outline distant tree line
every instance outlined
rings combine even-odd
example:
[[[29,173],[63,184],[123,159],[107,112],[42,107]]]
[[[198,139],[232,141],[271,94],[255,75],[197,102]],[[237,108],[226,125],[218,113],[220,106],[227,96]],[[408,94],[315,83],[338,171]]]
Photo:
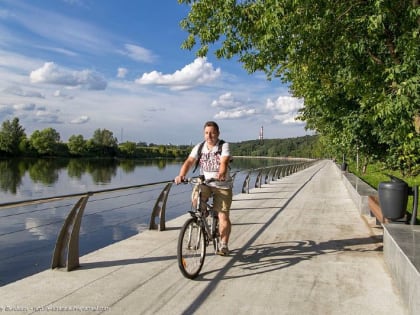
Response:
[[[314,135],[310,136],[308,135],[300,137],[279,139],[250,140],[237,143],[230,143],[231,154],[237,156],[249,156],[286,157],[313,158],[320,158],[324,157],[322,150],[319,146],[318,136]]]
[[[0,130],[0,157],[93,157],[122,158],[185,158],[193,147],[189,145],[172,145],[148,144],[144,142],[133,142],[127,141],[120,144],[111,131],[104,129],[98,129],[94,131],[93,135],[90,139],[86,139],[81,135],[72,135],[66,143],[62,142],[60,135],[55,129],[50,127],[42,130],[36,130],[28,138],[18,118],[4,121]],[[322,157],[322,150],[318,148],[318,136],[305,136],[296,138],[280,139],[252,140],[236,143],[230,143],[231,154],[238,156],[299,157],[316,158]]]
[[[42,130],[35,130],[30,137],[26,136],[25,129],[21,126],[18,118],[14,118],[12,121],[6,120],[2,125],[0,132],[0,155],[4,157],[15,157],[19,156],[26,157],[93,157],[146,158],[175,158],[184,157],[188,154],[189,146],[169,146],[152,144],[148,145],[143,142],[138,143],[127,141],[119,144],[112,131],[105,129],[98,129],[94,131],[92,138],[86,139],[81,135],[72,135],[69,139],[67,143],[62,142],[59,134],[55,129],[50,127]]]

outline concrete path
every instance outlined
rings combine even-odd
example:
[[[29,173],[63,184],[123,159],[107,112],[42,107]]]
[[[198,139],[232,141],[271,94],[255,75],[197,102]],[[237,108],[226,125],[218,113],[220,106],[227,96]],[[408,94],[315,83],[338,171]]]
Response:
[[[5,286],[0,287],[0,311],[16,314],[129,314],[335,314],[343,315],[348,314],[408,314],[383,259],[381,235],[376,235],[359,213],[342,182],[340,170],[330,161],[322,161],[309,168],[256,189],[252,189],[249,194],[235,195],[231,216],[233,224],[230,246],[232,253],[228,258],[208,254],[200,276],[195,280],[189,280],[183,277],[178,269],[176,258],[176,245],[179,231],[188,214],[167,223],[168,231],[148,231],[81,257],[81,268],[71,272],[49,270]]]

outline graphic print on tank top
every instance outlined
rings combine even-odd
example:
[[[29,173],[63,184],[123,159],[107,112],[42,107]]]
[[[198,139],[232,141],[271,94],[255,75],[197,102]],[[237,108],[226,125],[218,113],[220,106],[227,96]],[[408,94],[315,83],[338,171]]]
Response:
[[[220,163],[220,154],[217,153],[219,152],[212,152],[208,153],[202,153],[202,155],[200,161],[200,166],[203,172],[218,172],[219,167]]]

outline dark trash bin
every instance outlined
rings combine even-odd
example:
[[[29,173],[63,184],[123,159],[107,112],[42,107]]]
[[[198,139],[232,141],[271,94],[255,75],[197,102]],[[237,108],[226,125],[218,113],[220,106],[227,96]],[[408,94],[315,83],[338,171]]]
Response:
[[[404,181],[396,177],[388,175],[392,179],[388,182],[380,182],[378,189],[379,201],[382,212],[385,218],[392,220],[397,220],[403,218],[406,214],[407,204],[408,200],[409,188],[408,184]]]
[[[347,171],[348,165],[346,162],[343,162],[341,165],[341,171],[345,171],[343,172]]]

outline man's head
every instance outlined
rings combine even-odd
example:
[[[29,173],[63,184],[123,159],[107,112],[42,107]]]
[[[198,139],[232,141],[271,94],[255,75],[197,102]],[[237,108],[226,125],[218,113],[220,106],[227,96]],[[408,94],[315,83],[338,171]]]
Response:
[[[219,132],[219,127],[216,122],[212,121],[207,121],[204,125],[204,135],[205,139],[208,144],[213,146],[216,145],[217,142],[219,138],[220,130]]]

